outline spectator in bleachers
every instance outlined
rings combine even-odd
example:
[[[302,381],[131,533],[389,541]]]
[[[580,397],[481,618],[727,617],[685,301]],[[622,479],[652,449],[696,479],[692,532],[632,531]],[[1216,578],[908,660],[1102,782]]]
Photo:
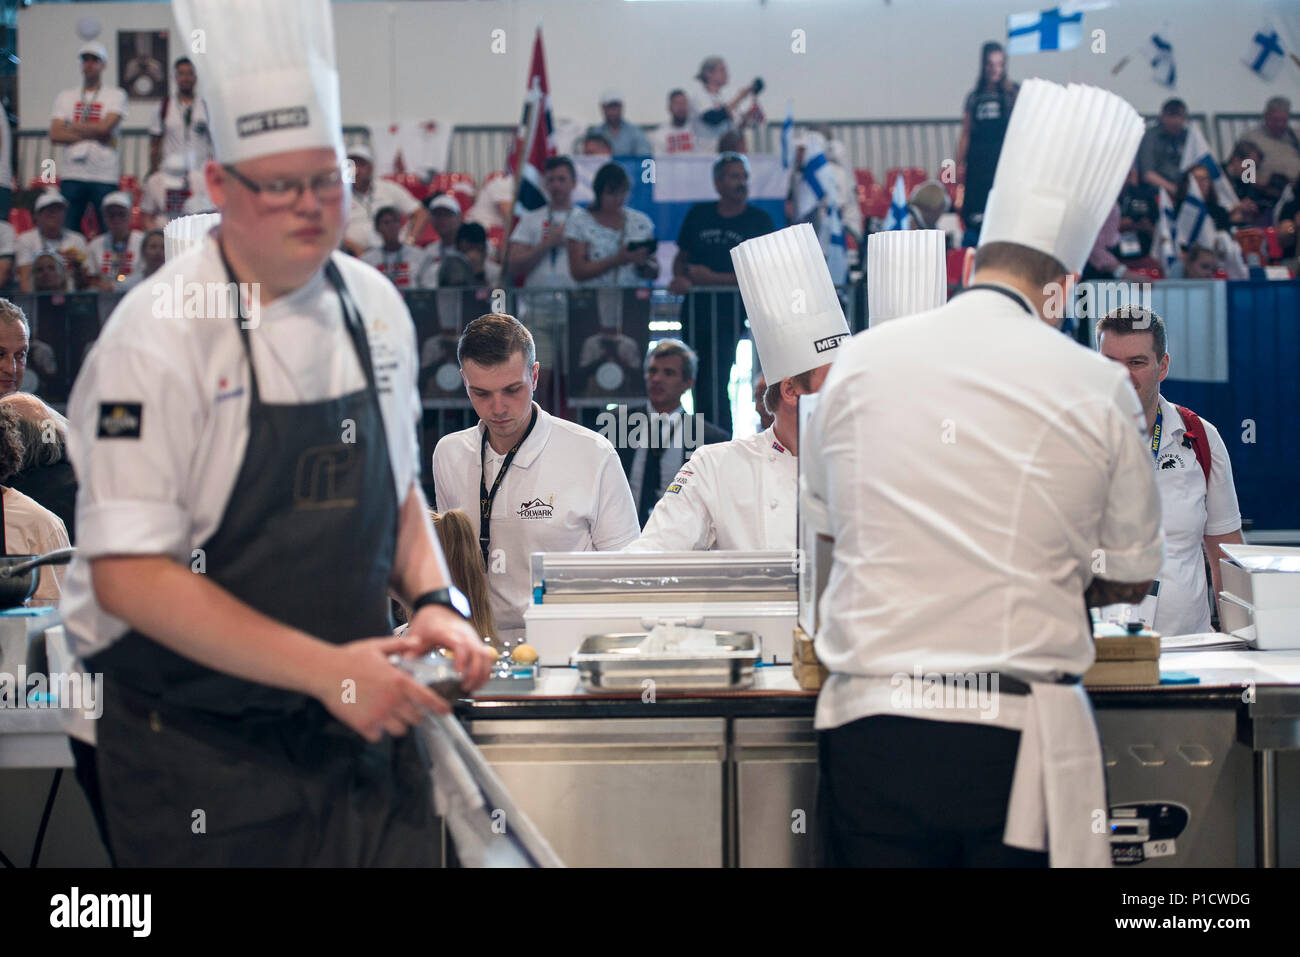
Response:
[[[385,206],[376,211],[374,219],[374,229],[381,238],[379,244],[368,249],[360,258],[380,271],[398,288],[403,290],[417,287],[428,255],[424,250],[401,239],[402,225],[402,214],[396,206]]]
[[[206,101],[195,93],[197,75],[193,62],[187,57],[179,57],[174,65],[175,94],[161,101],[154,111],[149,125],[150,143],[150,173],[157,171],[168,156],[177,155],[183,157],[187,169],[200,169],[213,155]]]
[[[26,316],[22,309],[9,300],[0,299],[0,397],[19,391],[26,373],[30,349],[30,327]]]
[[[565,228],[571,276],[582,286],[629,286],[641,284],[658,276],[659,264],[653,257],[651,246],[655,237],[653,224],[645,213],[625,207],[631,185],[626,171],[616,163],[610,162],[599,168],[593,181],[594,198],[587,209],[576,209],[568,218]]]
[[[86,256],[86,241],[81,234],[65,227],[67,203],[63,195],[56,190],[50,190],[41,194],[35,201],[35,227],[18,236],[15,245],[15,263],[20,291],[33,292],[32,269],[37,257],[43,253],[50,253],[56,256],[64,274],[66,288],[72,289]]]
[[[1291,186],[1290,197],[1279,203],[1274,218],[1278,239],[1282,252],[1282,259],[1293,259],[1300,250],[1300,245],[1297,241],[1297,235],[1300,231],[1300,177]],[[1293,273],[1300,273],[1300,264],[1294,264]]]
[[[1213,249],[1194,243],[1189,245],[1183,252],[1181,266],[1181,278],[1192,279],[1210,279],[1214,278],[1222,266],[1216,254]],[[1171,273],[1172,278],[1180,278],[1175,274],[1178,270],[1178,264]]]
[[[54,102],[49,133],[52,143],[66,145],[60,176],[62,193],[66,196],[65,225],[70,230],[79,229],[87,206],[92,207],[102,229],[103,219],[99,207],[104,197],[118,188],[120,163],[117,128],[125,112],[127,99],[125,91],[117,87],[104,89],[101,81],[108,54],[102,43],[92,41],[82,45],[79,52],[82,75],[82,85],[60,92]]]
[[[727,153],[746,154],[747,150],[744,135],[740,130],[730,130],[720,136],[717,142],[717,154]]]
[[[438,271],[444,257],[455,251],[456,237],[462,223],[460,204],[448,193],[439,193],[427,200],[427,208],[438,240],[425,247],[426,259],[418,280],[418,285],[423,288],[435,288],[438,284]]]
[[[21,469],[25,454],[17,413],[10,406],[0,405],[0,484],[0,493],[3,497],[3,535],[6,555],[39,555],[69,546],[70,542],[63,521],[51,511],[9,485],[11,478]],[[53,606],[58,604],[64,568],[47,566],[39,569],[38,584],[28,604],[32,606]]]
[[[594,131],[588,131],[578,144],[581,155],[598,155],[613,156],[613,147],[609,140],[604,134]]]
[[[141,244],[140,253],[140,267],[121,284],[120,291],[125,292],[156,272],[165,263],[165,243],[163,231],[159,229],[150,229],[144,233]]]
[[[1128,266],[1118,258],[1113,250],[1118,246],[1120,238],[1120,208],[1117,202],[1101,227],[1086,262],[1082,276],[1082,280],[1105,279],[1132,279]]]
[[[736,287],[737,283],[730,252],[740,242],[775,231],[771,217],[764,211],[748,203],[749,164],[743,155],[732,153],[720,155],[713,165],[713,180],[719,201],[695,203],[688,211],[679,230],[670,291],[682,295],[697,286]],[[733,429],[727,387],[741,331],[741,315],[738,310],[739,292],[699,293],[688,296],[683,305],[682,320],[688,342],[702,357],[696,388],[699,410],[728,433]]]
[[[839,140],[829,139],[826,146],[826,155],[835,177],[841,202],[842,217],[846,231],[852,234],[858,243],[862,242],[864,224],[862,210],[857,198],[857,184],[846,144]]]
[[[1005,52],[1000,44],[988,41],[981,48],[979,73],[976,85],[966,98],[963,108],[962,129],[957,148],[956,162],[959,182],[964,182],[965,188],[961,213],[966,232],[962,245],[973,246],[977,242],[987,201],[1018,89],[1007,75]]]
[[[1158,191],[1153,185],[1140,181],[1136,165],[1130,171],[1119,197],[1119,240],[1116,249],[1116,256],[1132,268],[1143,268],[1136,263],[1149,257],[1160,213]]]
[[[1261,125],[1248,131],[1243,137],[1252,141],[1262,150],[1263,154],[1258,166],[1257,185],[1265,198],[1270,202],[1276,202],[1289,183],[1295,182],[1300,175],[1300,140],[1289,124],[1291,104],[1285,96],[1274,96],[1267,101]]]
[[[710,56],[703,60],[695,78],[703,86],[689,98],[691,119],[697,150],[704,152],[715,152],[717,140],[726,132],[740,125],[735,120],[736,111],[747,96],[757,95],[758,80],[738,92],[730,101],[721,94],[729,79],[727,68],[724,60],[717,56]]]
[[[183,155],[172,154],[164,158],[162,168],[147,177],[142,189],[140,208],[149,228],[163,228],[171,221],[181,216],[211,210],[212,204],[207,192],[205,176],[202,169],[187,169]]]
[[[499,277],[499,267],[488,258],[488,241],[486,231],[480,223],[465,222],[458,229],[454,249],[446,252],[438,269],[438,286],[442,288],[483,288],[495,286]]]
[[[1173,197],[1177,195],[1182,178],[1181,166],[1182,154],[1187,136],[1187,105],[1180,99],[1172,98],[1163,103],[1158,123],[1146,131],[1140,143],[1137,156],[1139,172],[1143,182],[1165,190]]]
[[[67,419],[35,395],[19,391],[0,398],[0,406],[13,411],[21,434],[24,453],[17,472],[8,481],[8,486],[29,497],[56,515],[64,523],[70,543],[75,543],[75,499],[77,482],[71,463],[66,454]]]
[[[381,239],[374,226],[376,215],[380,209],[388,207],[396,208],[402,217],[408,219],[405,232],[405,241],[414,242],[429,222],[429,213],[414,196],[400,184],[374,176],[373,156],[368,146],[360,144],[348,148],[348,156],[353,172],[352,199],[344,234],[344,246],[351,254],[361,256],[367,249],[380,245]]]
[[[1237,141],[1228,157],[1221,166],[1235,193],[1245,201],[1251,201],[1258,209],[1267,205],[1258,186],[1259,167],[1264,155],[1262,151],[1254,141],[1244,138]],[[1247,168],[1252,169],[1248,178]]]
[[[695,151],[696,147],[693,130],[690,121],[690,105],[685,92],[680,89],[674,89],[669,93],[668,102],[669,122],[658,127],[649,134],[652,153],[657,155],[668,154],[690,153]]]
[[[489,232],[495,229],[504,230],[512,218],[512,207],[514,202],[515,178],[506,172],[486,180],[478,191],[473,204],[463,217],[466,223],[477,223]]]
[[[26,291],[38,293],[73,291],[75,285],[62,259],[56,253],[42,252],[36,258],[31,267],[32,272],[31,289]]]
[[[549,200],[546,205],[530,211],[521,216],[511,236],[510,268],[515,279],[528,289],[572,288],[575,284],[569,267],[565,225],[573,209],[572,194],[576,184],[576,173],[572,160],[565,155],[546,159],[543,169],[543,183]]]
[[[591,127],[590,130],[604,135],[610,142],[614,155],[630,155],[643,156],[651,153],[651,146],[645,135],[639,126],[623,121],[623,103],[621,94],[614,90],[606,90],[601,95],[599,104],[604,116],[604,122],[600,125]]]
[[[144,232],[131,229],[131,195],[122,191],[117,191],[106,196],[101,206],[107,230],[90,241],[87,251],[87,268],[93,287],[102,291],[115,291],[138,270]]]
[[[1213,221],[1216,229],[1228,231],[1236,227],[1243,227],[1251,225],[1259,211],[1252,200],[1241,200],[1229,210],[1223,207],[1213,186],[1209,171],[1205,166],[1197,165],[1188,169],[1188,180],[1194,180],[1206,203],[1207,212]],[[1184,185],[1184,194],[1186,190],[1186,179]]]

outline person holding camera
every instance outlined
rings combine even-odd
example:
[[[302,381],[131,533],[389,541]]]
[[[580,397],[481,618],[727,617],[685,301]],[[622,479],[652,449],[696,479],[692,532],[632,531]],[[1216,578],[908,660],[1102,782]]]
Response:
[[[737,111],[746,97],[753,96],[754,100],[746,115],[757,112],[757,96],[763,88],[763,82],[759,77],[729,100],[724,97],[722,90],[729,78],[726,63],[721,57],[711,56],[704,59],[695,78],[702,84],[702,89],[695,92],[690,98],[690,111],[696,150],[705,153],[713,152],[720,137],[727,132],[743,126],[744,122],[736,122]]]
[[[594,199],[588,208],[576,210],[568,217],[565,227],[570,272],[577,283],[586,287],[640,285],[659,276],[659,263],[652,257],[656,247],[653,224],[646,214],[625,206],[631,186],[626,170],[611,161],[598,170],[593,182]]]

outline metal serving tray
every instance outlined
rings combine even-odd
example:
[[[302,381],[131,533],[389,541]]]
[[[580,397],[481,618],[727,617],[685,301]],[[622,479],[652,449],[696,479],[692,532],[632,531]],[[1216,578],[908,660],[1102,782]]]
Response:
[[[637,645],[647,637],[647,633],[602,634],[587,637],[571,657],[571,664],[578,668],[580,683],[586,690],[643,690],[646,679],[652,680],[656,691],[740,690],[753,686],[754,668],[760,656],[758,636],[752,632],[718,632],[716,636],[718,648],[716,653],[687,655],[677,654],[645,655],[638,650]]]

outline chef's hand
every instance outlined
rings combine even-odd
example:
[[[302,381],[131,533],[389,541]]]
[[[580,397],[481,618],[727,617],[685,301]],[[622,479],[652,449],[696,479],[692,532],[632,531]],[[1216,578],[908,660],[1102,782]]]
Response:
[[[399,737],[422,720],[424,708],[440,714],[450,714],[450,705],[442,698],[388,661],[390,654],[408,655],[417,653],[418,644],[405,637],[387,636],[360,640],[332,647],[328,673],[322,677],[323,685],[315,695],[335,718],[370,741],[378,743],[384,732]]]
[[[469,693],[482,686],[489,678],[491,669],[497,658],[496,653],[482,641],[470,624],[456,612],[443,606],[427,605],[419,610],[408,625],[405,637],[412,642],[417,654],[426,654],[439,647],[452,653],[457,670],[461,673],[462,688]]]

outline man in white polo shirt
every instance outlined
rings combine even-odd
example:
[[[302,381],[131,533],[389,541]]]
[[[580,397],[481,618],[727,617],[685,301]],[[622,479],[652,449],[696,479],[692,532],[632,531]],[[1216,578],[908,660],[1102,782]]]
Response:
[[[1211,607],[1220,589],[1220,545],[1243,543],[1240,514],[1226,445],[1214,425],[1182,406],[1175,405],[1160,394],[1160,383],[1167,377],[1170,360],[1164,319],[1150,310],[1136,306],[1118,308],[1097,322],[1096,337],[1100,354],[1124,366],[1141,403],[1161,501],[1162,523],[1165,536],[1165,557],[1155,594],[1146,600],[1155,603],[1154,620],[1145,623],[1164,635],[1205,633],[1211,630]],[[1207,554],[1212,576],[1213,596],[1207,596],[1205,568]]]
[[[120,288],[139,270],[144,232],[131,228],[131,195],[122,191],[117,191],[106,196],[102,204],[106,230],[90,241],[87,251],[87,271],[95,285],[103,291],[113,291]]]
[[[32,267],[39,255],[49,253],[57,256],[68,274],[68,289],[74,288],[74,279],[81,275],[86,255],[86,242],[82,234],[65,227],[67,201],[57,190],[47,190],[35,200],[35,227],[20,234],[15,241],[15,264],[20,292],[33,292]]]
[[[120,161],[117,130],[126,109],[126,92],[119,87],[103,88],[102,79],[108,53],[102,43],[93,41],[83,44],[79,51],[83,80],[83,85],[59,92],[53,107],[49,135],[52,143],[66,145],[61,171],[61,188],[68,201],[65,224],[68,229],[79,230],[86,207],[91,206],[102,226],[99,206],[105,196],[117,188],[120,174]]]
[[[160,102],[154,113],[149,127],[151,170],[157,170],[169,156],[178,155],[183,158],[187,169],[200,169],[212,155],[212,144],[208,129],[209,121],[206,103],[196,92],[197,74],[192,61],[187,57],[180,57],[174,63],[175,94]]]
[[[615,450],[604,436],[543,411],[533,400],[539,370],[531,333],[512,315],[488,314],[468,323],[457,346],[461,373],[480,424],[440,439],[433,456],[436,509],[460,509],[479,521],[481,554],[488,573],[489,599],[501,639],[522,637],[525,611],[532,599],[529,555],[534,552],[617,551],[637,537],[639,529],[635,504]]]

